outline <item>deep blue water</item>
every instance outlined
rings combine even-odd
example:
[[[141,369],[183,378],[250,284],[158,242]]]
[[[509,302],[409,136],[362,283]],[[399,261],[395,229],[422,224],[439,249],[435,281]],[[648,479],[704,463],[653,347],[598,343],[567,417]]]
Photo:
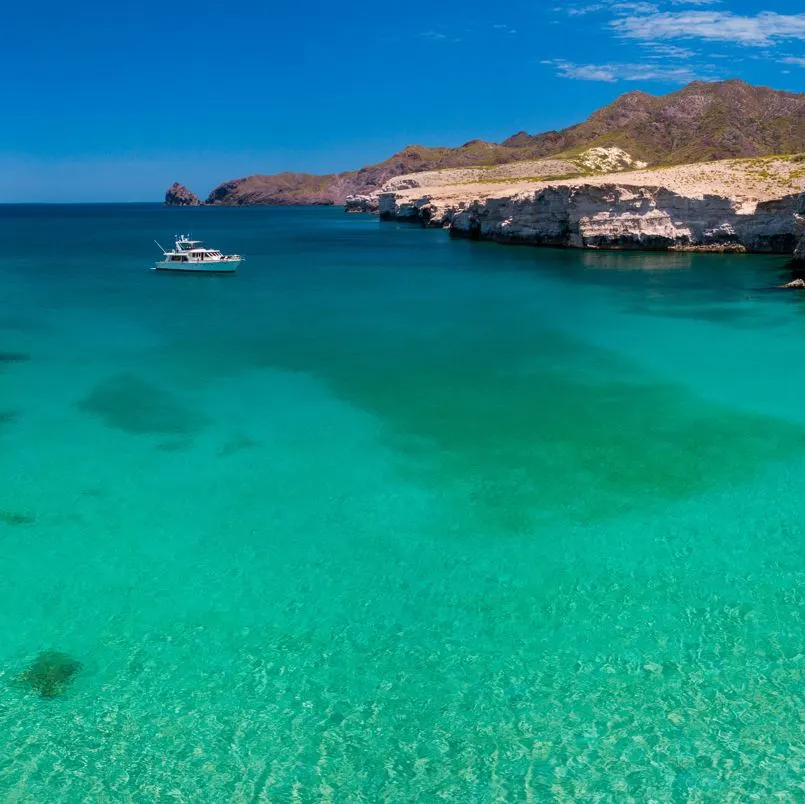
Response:
[[[576,252],[450,241],[445,234],[319,208],[164,208],[154,205],[0,207],[0,612],[0,790],[7,801],[572,801],[797,800],[805,795],[803,757],[805,378],[800,368],[805,332],[805,296],[773,290],[792,270],[781,257]],[[181,230],[248,257],[236,276],[163,275],[149,271],[162,243]],[[60,652],[81,666],[75,673],[46,669],[46,651]]]

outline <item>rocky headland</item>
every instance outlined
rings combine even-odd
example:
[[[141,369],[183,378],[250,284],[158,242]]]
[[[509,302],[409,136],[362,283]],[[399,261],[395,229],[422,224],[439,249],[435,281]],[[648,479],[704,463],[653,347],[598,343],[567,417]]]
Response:
[[[381,219],[411,221],[425,226],[448,228],[452,236],[512,243],[582,248],[713,251],[801,254],[805,205],[805,155],[721,161],[695,165],[572,176],[543,180],[522,176],[504,177],[496,169],[460,177],[454,171],[434,172],[389,182],[377,196]],[[522,174],[541,169],[545,162],[517,165]]]
[[[712,83],[697,81],[665,96],[655,96],[640,91],[629,92],[591,115],[587,120],[566,129],[535,134],[520,132],[499,143],[475,139],[457,147],[427,147],[412,144],[384,161],[358,170],[325,175],[300,173],[258,174],[223,182],[212,190],[204,203],[218,205],[289,204],[345,204],[348,197],[371,196],[394,177],[448,169],[480,169],[534,161],[575,159],[580,153],[617,148],[631,158],[635,164],[670,165],[805,151],[805,94],[785,92],[732,80]],[[590,168],[602,174],[629,166],[601,164]],[[542,178],[567,174],[567,169],[539,174]]]

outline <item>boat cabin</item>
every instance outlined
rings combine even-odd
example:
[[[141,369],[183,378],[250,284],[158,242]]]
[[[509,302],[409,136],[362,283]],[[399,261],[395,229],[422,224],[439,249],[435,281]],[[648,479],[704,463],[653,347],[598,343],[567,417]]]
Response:
[[[172,262],[182,262],[219,261],[223,259],[224,255],[219,250],[205,248],[202,241],[189,239],[185,236],[179,236],[175,242],[175,251],[168,253],[167,261]]]

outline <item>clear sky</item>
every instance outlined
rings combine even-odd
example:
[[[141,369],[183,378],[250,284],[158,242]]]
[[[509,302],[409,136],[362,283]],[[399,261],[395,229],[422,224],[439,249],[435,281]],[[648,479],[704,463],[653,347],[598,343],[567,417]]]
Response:
[[[805,92],[805,5],[789,0],[652,0],[643,3],[606,0],[523,0],[416,4],[355,0],[337,3],[264,0],[138,0],[134,2],[31,0],[9,4],[3,11],[3,43],[0,52],[0,201],[159,200],[168,184],[179,179],[201,196],[221,181],[250,173],[288,170],[327,172],[351,169],[383,159],[408,144],[455,145],[476,137],[499,140],[523,128],[532,133],[573,124],[623,92],[638,88],[662,95],[693,79],[739,78],[781,89]]]

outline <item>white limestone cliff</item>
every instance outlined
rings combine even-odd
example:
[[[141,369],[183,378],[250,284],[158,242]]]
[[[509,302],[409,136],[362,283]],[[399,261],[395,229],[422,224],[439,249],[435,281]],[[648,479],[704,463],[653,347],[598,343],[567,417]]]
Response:
[[[745,201],[717,195],[698,197],[685,196],[662,187],[608,184],[604,185],[556,186],[525,194],[475,201],[451,215],[451,232],[455,235],[500,241],[587,248],[671,250],[726,250],[791,254],[795,248],[794,215],[796,196],[762,202]]]
[[[428,227],[448,227],[453,236],[516,243],[580,248],[757,252],[789,254],[805,260],[805,185],[799,161],[776,158],[756,164],[749,159],[672,168],[516,184],[476,184],[434,186],[428,182],[418,186],[387,185],[378,197],[380,218],[417,222]]]

